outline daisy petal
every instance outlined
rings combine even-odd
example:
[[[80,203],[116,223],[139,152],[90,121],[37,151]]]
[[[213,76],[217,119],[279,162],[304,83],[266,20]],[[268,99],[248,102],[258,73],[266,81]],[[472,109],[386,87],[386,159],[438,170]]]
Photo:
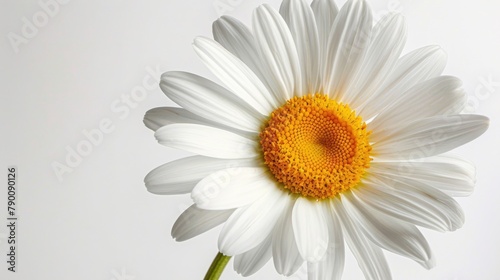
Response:
[[[172,161],[158,167],[147,174],[144,180],[148,191],[152,193],[169,195],[176,194],[182,194],[191,192],[195,185],[202,179],[215,171],[230,167],[239,167],[258,166],[258,163],[252,159],[233,160],[212,158],[200,156],[192,156]]]
[[[263,241],[271,233],[285,206],[288,199],[290,199],[286,193],[275,187],[265,196],[259,199],[252,204],[242,208],[237,209],[226,222],[220,234],[218,243],[219,251],[225,255],[232,256],[243,253],[254,248]]]
[[[344,196],[348,202],[344,204],[347,211],[354,221],[358,222],[358,227],[362,228],[365,235],[375,244],[387,250],[409,258],[417,262],[427,269],[434,267],[434,260],[429,245],[419,230],[413,225],[399,222],[395,219],[380,212],[366,205],[355,197],[352,192],[347,192]]]
[[[224,130],[206,126],[193,124],[173,124],[162,127],[156,131],[155,136],[160,144],[170,147],[210,157],[231,159],[246,158],[252,158],[259,155],[256,142],[241,136]]]
[[[464,219],[462,210],[458,203],[450,197],[439,191],[419,182],[413,182],[410,184],[401,180],[397,181],[382,176],[373,174],[371,179],[364,182],[364,186],[353,191],[356,196],[365,204],[369,205],[377,209],[381,212],[410,223],[440,231],[453,231],[459,228],[463,225]]]
[[[200,181],[192,191],[191,196],[196,205],[201,209],[214,210],[219,210],[237,208],[247,205],[262,197],[268,193],[272,188],[276,188],[276,184],[268,176],[265,169],[261,167],[240,167],[224,169],[211,174]]]
[[[303,259],[309,262],[317,262],[321,260],[325,254],[328,246],[328,229],[322,208],[322,204],[300,196],[296,201],[292,213],[292,219],[293,229],[297,244],[298,249]]]
[[[287,276],[294,274],[300,267],[304,261],[301,256],[298,250],[297,245],[293,231],[292,222],[292,212],[294,201],[290,199],[287,204],[281,217],[277,224],[273,233],[272,248],[274,265],[278,273]]]
[[[171,233],[173,238],[177,241],[184,241],[194,237],[211,229],[221,224],[226,221],[233,212],[233,210],[213,211],[202,210],[198,208],[194,205],[192,205],[180,215],[174,224]]]
[[[170,124],[179,123],[188,123],[204,125],[220,128],[245,136],[246,135],[252,135],[251,133],[245,132],[205,119],[182,108],[170,107],[159,107],[147,111],[144,118],[144,122],[147,127],[154,131],[155,131],[162,127]]]
[[[319,266],[321,262],[323,262],[323,258],[322,261],[319,262],[307,262],[307,279],[310,280],[321,280],[325,278],[321,278],[319,274]]]
[[[206,119],[245,131],[255,132],[259,132],[264,116],[258,112],[250,105],[230,91],[211,81],[199,76],[190,73],[182,72],[167,72],[162,75],[160,85],[163,92],[172,100],[187,110]]]
[[[446,54],[439,46],[427,46],[408,53],[397,61],[392,71],[381,86],[373,94],[368,100],[359,112],[366,120],[370,119],[382,111],[396,99],[401,93],[406,91],[418,83],[440,75],[446,66]]]
[[[242,254],[235,256],[234,263],[234,267],[235,271],[245,277],[252,275],[264,266],[268,262],[272,255],[271,248],[272,234],[270,234],[263,242],[256,247]]]
[[[213,23],[213,31],[214,39],[222,45],[226,49],[236,56],[260,77],[264,75],[260,75],[260,71],[258,49],[257,51],[255,40],[250,30],[242,23],[238,20],[229,16],[224,15]]]
[[[372,141],[377,141],[378,136],[383,135],[383,131],[403,126],[412,121],[438,115],[450,115],[460,113],[464,107],[467,97],[466,93],[462,87],[462,81],[455,77],[447,76],[440,76],[423,82],[416,85],[400,95],[369,124],[369,128],[373,131]]]
[[[281,5],[280,9],[280,13],[283,17],[289,28],[296,45],[299,59],[302,79],[301,83],[302,87],[295,90],[295,94],[299,96],[305,95],[305,94],[317,92],[319,84],[319,44],[318,33],[313,12],[305,0],[284,0]]]
[[[143,121],[146,126],[147,127],[152,130],[155,131],[159,128],[166,125],[176,123],[198,123],[200,117],[185,110],[181,108],[165,107],[159,107],[148,110],[145,115]]]
[[[342,232],[342,228],[340,224],[339,219],[330,203],[324,203],[324,209],[328,227],[329,235],[329,244],[328,249],[323,259],[317,263],[308,263],[308,280],[321,280],[325,279],[334,280],[340,280],[342,277],[345,259],[344,244],[344,240]]]
[[[435,188],[451,196],[467,196],[473,193],[475,181],[475,168],[472,163],[456,156],[446,155],[432,157],[417,161],[389,162],[372,162],[370,168],[374,173],[381,174],[387,177],[402,177],[409,180],[422,182]]]
[[[294,92],[302,88],[301,82],[302,80],[299,60],[296,47],[291,33],[282,17],[273,9],[268,4],[263,4],[255,10],[253,18],[253,29],[255,33],[255,37],[260,51],[261,63],[263,64],[268,81],[273,93],[280,104],[282,104],[292,97]]]
[[[273,108],[277,106],[271,96],[266,87],[250,68],[235,56],[225,49],[218,43],[208,38],[199,37],[194,40],[193,45],[196,52],[208,68],[234,93],[262,114],[267,116],[272,112]]]
[[[338,8],[333,0],[315,0],[311,3],[311,7],[315,16],[316,24],[318,32],[320,53],[319,58],[325,58],[327,54],[327,46],[329,37],[333,24],[338,13]],[[325,61],[324,59],[319,59],[318,64],[319,65],[320,77],[325,77],[324,72],[326,68]],[[320,92],[322,91],[321,87],[312,92]]]
[[[268,91],[272,90],[267,80],[268,78],[262,68],[259,53],[254,36],[252,34],[249,28],[238,20],[229,16],[225,15],[214,22],[213,27],[213,31],[214,39],[230,52],[240,59],[244,63],[246,64],[265,85]],[[280,104],[274,97],[274,95],[270,95],[266,97],[273,101],[272,104]]]
[[[336,18],[328,42],[328,52],[326,58],[326,65],[324,71],[324,91],[334,99],[340,100],[345,91],[349,86],[362,61],[363,56],[366,50],[366,47],[370,41],[372,26],[372,17],[371,12],[365,0],[349,0],[342,8]]]
[[[365,102],[383,82],[399,57],[406,41],[406,26],[404,18],[399,14],[390,14],[383,17],[374,27],[373,32],[372,39],[368,47],[359,70],[353,79],[351,84],[347,90],[349,92],[342,101],[350,105],[351,108],[357,108]]]
[[[336,212],[344,230],[345,239],[349,247],[356,259],[366,279],[381,280],[390,280],[392,277],[385,257],[381,249],[369,241],[363,234],[361,229],[353,223],[352,219],[346,211],[343,205],[343,200],[336,198],[331,202]]]
[[[378,137],[380,141],[373,144],[374,151],[376,151],[376,156],[385,159],[413,159],[437,155],[449,151],[470,141],[476,138],[482,134],[487,130],[489,122],[489,118],[479,115],[450,115],[448,116],[437,116],[418,120],[390,133]]]

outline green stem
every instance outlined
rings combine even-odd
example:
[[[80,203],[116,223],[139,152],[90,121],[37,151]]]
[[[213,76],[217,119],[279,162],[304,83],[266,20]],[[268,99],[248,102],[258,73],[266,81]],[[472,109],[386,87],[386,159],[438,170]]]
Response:
[[[218,280],[222,273],[225,267],[229,261],[231,257],[232,256],[226,256],[219,252],[214,259],[210,267],[205,276],[204,280]]]

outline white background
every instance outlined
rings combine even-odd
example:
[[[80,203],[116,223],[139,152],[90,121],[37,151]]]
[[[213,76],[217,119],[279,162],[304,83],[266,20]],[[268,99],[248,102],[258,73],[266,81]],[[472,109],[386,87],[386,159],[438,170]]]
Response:
[[[0,279],[78,279],[116,280],[201,279],[217,251],[216,242],[220,227],[189,241],[178,243],[170,237],[170,229],[176,218],[191,202],[189,196],[155,196],[146,191],[142,179],[154,167],[187,154],[159,145],[142,122],[143,115],[149,108],[172,105],[157,86],[145,88],[143,97],[136,94],[143,88],[143,80],[156,84],[161,71],[184,70],[212,78],[192,51],[191,42],[196,35],[211,36],[211,23],[222,13],[234,16],[249,24],[253,8],[265,1],[278,9],[280,1],[251,0],[127,1],[72,0],[52,7],[53,14],[47,15],[38,1],[2,0],[0,10],[1,55],[0,170],[0,271]],[[408,259],[386,253],[395,279],[496,280],[500,271],[499,178],[498,166],[500,131],[499,122],[500,62],[499,16],[500,6],[496,1],[455,1],[379,0],[370,2],[377,17],[390,10],[399,10],[408,20],[409,36],[405,52],[429,44],[440,44],[449,55],[445,74],[460,76],[470,96],[469,111],[490,116],[491,128],[480,138],[456,151],[474,161],[478,167],[477,188],[473,196],[458,199],[467,214],[464,228],[452,233],[440,233],[424,230],[437,258],[437,267],[428,271]],[[18,273],[10,273],[4,260],[7,253],[6,168],[11,165],[18,166]],[[87,139],[84,133],[98,129],[101,121],[108,122],[112,129],[91,146],[90,152],[58,178],[52,165],[66,163],[69,150],[76,150]],[[343,279],[363,279],[353,257],[348,252]],[[270,262],[260,272],[246,279],[281,279]],[[232,270],[232,261],[221,279],[243,279]],[[14,35],[25,39],[17,44],[11,42]],[[35,22],[35,29],[25,30],[27,24]],[[137,99],[124,103],[134,92]],[[304,279],[302,270],[299,275],[289,279]],[[213,4],[223,5],[217,11]]]

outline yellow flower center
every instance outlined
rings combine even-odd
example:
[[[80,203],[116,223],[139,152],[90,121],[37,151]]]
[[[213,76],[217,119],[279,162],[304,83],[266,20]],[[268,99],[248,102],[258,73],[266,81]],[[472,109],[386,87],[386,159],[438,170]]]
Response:
[[[287,101],[285,105],[273,111],[267,124],[260,134],[260,141],[265,162],[276,179],[284,185],[289,191],[309,198],[320,199],[330,198],[355,186],[360,180],[371,161],[370,154],[371,148],[368,138],[370,133],[362,119],[347,105],[335,101],[322,94],[317,94],[301,97],[295,97]]]

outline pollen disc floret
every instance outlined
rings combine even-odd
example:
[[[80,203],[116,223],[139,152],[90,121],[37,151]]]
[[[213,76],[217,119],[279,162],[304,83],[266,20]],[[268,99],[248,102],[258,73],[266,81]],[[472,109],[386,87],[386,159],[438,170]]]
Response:
[[[355,186],[359,181],[369,166],[371,146],[368,139],[369,133],[363,120],[347,105],[335,101],[322,94],[291,98],[286,104],[272,112],[270,119],[260,134],[260,141],[265,162],[278,182],[283,183],[284,187],[293,193],[316,199],[330,198]]]

